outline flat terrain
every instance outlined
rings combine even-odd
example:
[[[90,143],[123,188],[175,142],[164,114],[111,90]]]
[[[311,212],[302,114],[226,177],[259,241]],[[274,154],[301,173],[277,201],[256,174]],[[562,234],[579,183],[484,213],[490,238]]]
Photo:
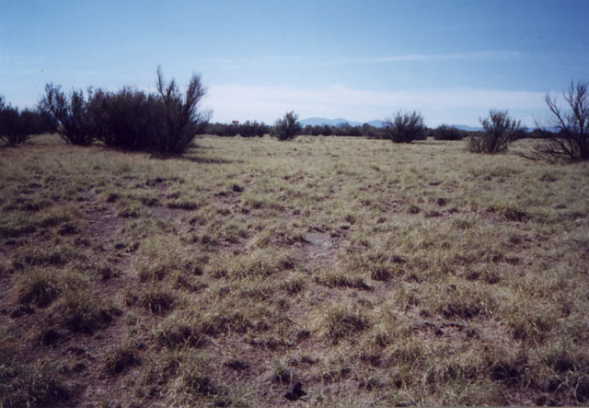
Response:
[[[465,152],[463,142],[422,142],[398,146],[387,141],[343,138],[301,137],[290,143],[270,139],[200,138],[189,154],[177,159],[154,158],[142,153],[124,153],[95,146],[84,148],[65,145],[55,136],[41,136],[25,147],[0,149],[0,407],[65,406],[367,407],[421,405],[528,405],[589,404],[589,167],[588,163],[563,165],[527,160],[516,153],[529,149],[533,142],[519,140],[508,155],[476,155]]]

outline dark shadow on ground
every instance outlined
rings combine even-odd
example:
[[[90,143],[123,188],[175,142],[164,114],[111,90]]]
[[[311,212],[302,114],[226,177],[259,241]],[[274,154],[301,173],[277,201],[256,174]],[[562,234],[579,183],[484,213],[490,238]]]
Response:
[[[425,145],[433,145],[438,146],[445,145],[447,141],[441,141],[443,140],[438,141],[434,140],[418,140],[420,141],[415,141],[410,144]]]
[[[224,164],[237,163],[241,163],[244,161],[236,161],[223,159],[219,158],[209,157],[187,156],[179,156],[173,157],[173,156],[169,158],[175,158],[179,160],[189,161],[194,163],[213,164]]]

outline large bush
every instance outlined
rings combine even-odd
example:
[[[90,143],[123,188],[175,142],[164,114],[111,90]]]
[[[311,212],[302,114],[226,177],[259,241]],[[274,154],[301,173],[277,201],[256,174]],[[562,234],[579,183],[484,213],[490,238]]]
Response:
[[[547,141],[537,147],[537,152],[543,155],[547,155],[556,158],[562,157],[574,160],[585,160],[589,159],[589,83],[576,83],[572,82],[568,91],[563,96],[567,106],[567,110],[563,110],[559,105],[556,99],[547,94],[546,98],[546,102],[553,118],[553,132],[544,132]]]
[[[410,143],[416,140],[423,140],[427,138],[427,129],[424,123],[423,116],[414,110],[413,112],[408,113],[398,112],[395,116],[393,120],[389,120],[385,121],[385,129],[387,138],[396,143]]]
[[[180,92],[174,79],[167,83],[158,67],[157,76],[157,93],[150,93],[125,87],[117,92],[108,92],[101,89],[84,91],[74,89],[70,94],[66,94],[57,86],[48,83],[40,107],[58,123],[58,131],[66,142],[79,145],[89,145],[95,140],[100,140],[109,146],[130,150],[138,150],[156,152],[162,154],[183,154],[192,143],[197,134],[204,133],[210,114],[199,111],[199,104],[206,92],[199,76],[193,75],[184,94]]]
[[[26,109],[21,111],[17,108],[5,103],[4,99],[0,95],[0,139],[6,144],[12,146],[24,143],[31,135],[54,131],[54,126],[49,117],[37,110]]]
[[[65,142],[72,144],[79,145],[88,145],[92,143],[96,136],[96,125],[92,114],[89,109],[89,102],[92,98],[93,91],[89,89],[86,94],[83,90],[74,90],[68,94],[62,91],[60,87],[53,84],[47,84],[45,88],[45,94],[39,105],[42,110],[51,116],[57,125],[58,132]]]
[[[207,92],[202,83],[199,75],[193,75],[190,80],[185,95],[180,92],[173,78],[169,83],[164,80],[162,72],[158,67],[157,74],[157,88],[159,95],[159,100],[161,104],[157,110],[161,120],[153,146],[158,153],[165,154],[183,154],[192,143],[197,134],[204,133],[209,120],[210,114],[199,110],[199,104]]]
[[[508,111],[501,111],[491,110],[487,118],[481,119],[481,123],[484,129],[483,132],[472,133],[467,140],[467,144],[469,151],[477,153],[498,153],[507,151],[509,144],[517,138],[521,132],[521,122],[509,117]]]
[[[99,90],[94,93],[89,105],[89,110],[95,121],[95,130],[96,138],[109,146],[129,150],[139,150],[148,151],[155,150],[155,145],[161,125],[160,121],[164,120],[164,113],[161,104],[156,95],[149,95],[144,92],[126,87],[115,93],[110,93]]]
[[[287,140],[292,140],[303,130],[294,111],[292,111],[285,114],[283,118],[277,120],[272,130],[272,135],[282,141]]]

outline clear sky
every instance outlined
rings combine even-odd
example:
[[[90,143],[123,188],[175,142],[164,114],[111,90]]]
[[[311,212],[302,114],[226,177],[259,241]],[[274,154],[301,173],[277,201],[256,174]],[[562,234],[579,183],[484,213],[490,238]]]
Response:
[[[589,0],[263,0],[259,1],[135,0],[0,0],[0,94],[19,107],[35,105],[48,81],[60,84],[65,88],[95,86],[114,90],[126,85],[153,90],[156,67],[161,64],[165,74],[185,84],[192,73],[200,73],[209,92],[202,106],[213,111],[213,121],[257,119],[271,122],[288,110],[295,110],[301,118],[316,116],[362,121],[387,118],[399,110],[420,110],[431,127],[443,123],[474,125],[491,108],[506,109],[529,125],[546,117],[544,93],[563,91],[571,80],[589,80]]]

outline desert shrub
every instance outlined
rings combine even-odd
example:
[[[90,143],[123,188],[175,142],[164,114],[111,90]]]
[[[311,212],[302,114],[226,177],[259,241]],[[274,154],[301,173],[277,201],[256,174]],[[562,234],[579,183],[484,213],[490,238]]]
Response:
[[[424,123],[422,115],[415,111],[408,113],[398,112],[395,116],[393,120],[389,120],[385,121],[385,129],[387,138],[396,143],[410,143],[416,140],[424,140],[427,136],[427,129]]]
[[[156,152],[163,154],[182,154],[189,148],[197,134],[203,133],[207,126],[210,114],[206,112],[199,111],[199,103],[206,94],[206,90],[199,75],[193,75],[190,80],[184,96],[179,90],[174,79],[168,82],[164,79],[162,71],[158,67],[157,74],[157,88],[159,95],[159,100],[161,104],[158,117],[159,125],[153,147]]]
[[[509,117],[508,111],[499,111],[491,110],[488,118],[481,119],[481,123],[484,129],[483,132],[474,133],[469,136],[467,140],[468,151],[477,153],[498,153],[507,151],[509,144],[516,139],[521,130],[521,122]]]
[[[29,135],[29,133],[22,119],[21,114],[18,109],[9,105],[0,106],[0,138],[8,145],[13,146],[19,144],[24,143]]]
[[[546,102],[553,118],[553,132],[544,131],[541,135],[547,138],[545,142],[536,147],[537,153],[555,158],[563,157],[573,160],[585,160],[589,159],[589,83],[576,83],[572,82],[568,91],[563,96],[568,106],[568,111],[565,111],[558,105],[557,100],[549,95],[546,96]]]
[[[6,144],[12,146],[24,143],[31,135],[43,133],[52,131],[54,127],[51,122],[48,116],[37,110],[28,110],[30,109],[21,110],[6,103],[0,95],[0,139]]]
[[[292,111],[285,114],[283,118],[277,120],[272,130],[272,135],[281,141],[290,140],[294,139],[298,133],[302,132],[302,128],[294,111]]]
[[[193,75],[184,94],[180,92],[175,80],[165,81],[161,69],[157,70],[157,93],[147,93],[127,87],[117,92],[108,92],[101,89],[76,90],[67,95],[57,86],[50,84],[46,85],[45,94],[40,104],[42,111],[48,113],[58,125],[58,131],[66,142],[79,145],[87,145],[98,139],[110,146],[130,150],[152,151],[162,154],[182,154],[189,148],[197,134],[204,132],[210,115],[199,110],[199,104],[206,92],[199,75]]]
[[[95,92],[92,99],[89,103],[89,109],[95,119],[96,127],[96,137],[106,145],[127,150],[152,150],[158,135],[160,121],[164,119],[162,106],[155,95],[149,95],[144,92],[126,87],[117,92],[110,93],[100,90]]]
[[[45,93],[39,105],[41,110],[50,116],[53,121],[57,124],[57,131],[65,142],[76,145],[90,145],[94,140],[96,136],[96,130],[95,120],[89,107],[93,94],[93,90],[89,89],[86,93],[82,90],[73,90],[69,95],[62,91],[60,87],[52,84],[47,84],[45,88]]]
[[[449,141],[457,140],[461,140],[465,137],[465,133],[459,129],[455,127],[446,125],[441,125],[433,131],[433,138],[436,140],[451,140]]]

